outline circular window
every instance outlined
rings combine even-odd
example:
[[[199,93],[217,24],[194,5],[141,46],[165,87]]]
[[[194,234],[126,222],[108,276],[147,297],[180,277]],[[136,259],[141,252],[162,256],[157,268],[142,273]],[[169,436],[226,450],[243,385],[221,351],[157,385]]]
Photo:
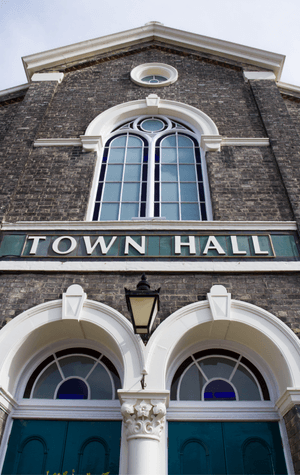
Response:
[[[157,132],[164,129],[165,127],[165,125],[163,121],[156,119],[146,119],[141,123],[141,127],[144,131],[149,132]]]
[[[160,87],[169,85],[175,82],[178,78],[178,74],[177,70],[173,67],[166,64],[160,63],[145,63],[134,68],[130,73],[132,81],[139,85],[146,87]]]

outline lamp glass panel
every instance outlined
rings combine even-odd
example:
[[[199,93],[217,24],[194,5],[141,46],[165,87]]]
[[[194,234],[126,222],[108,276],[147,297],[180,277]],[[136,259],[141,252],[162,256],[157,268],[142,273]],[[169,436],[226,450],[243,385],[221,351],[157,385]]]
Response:
[[[147,326],[150,318],[153,305],[155,297],[146,297],[130,297],[130,301],[133,315],[136,327],[143,326]]]

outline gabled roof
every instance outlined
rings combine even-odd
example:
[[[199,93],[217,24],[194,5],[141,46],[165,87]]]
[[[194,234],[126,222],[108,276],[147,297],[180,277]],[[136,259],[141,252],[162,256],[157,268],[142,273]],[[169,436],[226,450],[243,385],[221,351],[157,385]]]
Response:
[[[29,81],[34,73],[49,68],[57,67],[85,59],[90,58],[103,53],[112,52],[118,49],[140,44],[154,40],[166,43],[166,44],[188,48],[200,52],[217,55],[217,56],[253,65],[263,69],[273,71],[277,81],[279,81],[286,56],[278,54],[229,42],[171,28],[165,26],[158,22],[150,22],[141,27],[110,35],[39,53],[27,56],[22,58],[26,74]]]

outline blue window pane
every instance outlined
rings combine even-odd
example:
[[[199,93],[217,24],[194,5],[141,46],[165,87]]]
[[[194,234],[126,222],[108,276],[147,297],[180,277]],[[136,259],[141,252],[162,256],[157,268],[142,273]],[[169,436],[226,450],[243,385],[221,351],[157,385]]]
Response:
[[[204,400],[208,400],[214,401],[212,400],[225,401],[236,400],[236,396],[233,388],[228,382],[221,380],[214,380],[207,385],[205,389],[204,396]]]
[[[140,165],[126,165],[125,168],[124,180],[127,181],[140,181],[141,167]]]
[[[122,181],[123,165],[113,165],[109,164],[107,168],[106,179],[108,181]]]
[[[200,362],[200,366],[202,370],[206,376],[208,380],[219,377],[221,377],[225,379],[229,379],[232,373],[234,368],[236,365],[236,361],[221,357],[210,357],[204,359]]]
[[[166,138],[162,140],[161,145],[163,147],[176,147],[176,139],[175,135],[170,135],[172,136],[167,136]]]
[[[141,148],[143,143],[141,139],[137,137],[133,136],[129,136],[128,141],[128,147],[137,147]]]
[[[88,399],[88,390],[87,386],[84,381],[81,380],[76,378],[72,378],[64,382],[60,387],[57,393],[56,399]]]
[[[162,121],[155,119],[146,119],[148,120],[144,120],[141,125],[144,130],[147,131],[151,132],[163,130],[164,126],[164,124]]]
[[[195,159],[194,158],[194,150],[191,148],[181,148],[183,149],[178,149],[179,164],[180,163],[194,163]]]
[[[139,201],[140,185],[139,183],[125,183],[123,186],[122,198],[122,202],[127,201]]]
[[[125,147],[126,143],[126,139],[127,139],[126,135],[118,137],[112,141],[110,145],[112,146],[110,147]]]
[[[182,183],[180,184],[181,196],[181,201],[188,202],[198,202],[198,192],[196,183]]]
[[[177,163],[177,157],[176,148],[166,148],[161,150],[161,163]]]
[[[126,158],[126,162],[129,163],[141,163],[142,159],[142,148],[128,148],[127,151]]]
[[[181,219],[184,220],[199,220],[200,218],[199,209],[198,204],[182,204],[181,207]]]
[[[181,181],[196,181],[195,168],[193,165],[179,165],[180,182]]]
[[[139,204],[137,203],[122,203],[121,208],[121,215],[120,219],[123,220],[130,220],[134,217],[139,217]]]
[[[185,136],[179,135],[178,136],[178,147],[193,147],[193,141],[189,138]]]
[[[121,149],[111,149],[109,155],[109,163],[122,163],[124,162],[125,154],[125,149],[123,148],[119,148]]]
[[[170,181],[173,182],[178,180],[177,173],[177,166],[175,165],[162,165],[161,168],[161,180],[162,182],[166,182]]]
[[[118,201],[120,200],[121,184],[122,183],[106,183],[104,190],[103,201]]]
[[[169,220],[179,220],[179,205],[177,204],[162,204],[161,207],[161,216],[164,217]]]
[[[192,365],[186,372],[183,377],[181,382],[179,396],[179,400],[189,400],[200,401],[201,397],[202,389],[205,382],[204,378],[196,366],[197,365]]]
[[[101,221],[114,220],[118,220],[119,204],[117,203],[106,203],[102,205],[100,220]]]
[[[176,183],[164,183],[161,187],[161,201],[178,201],[178,184]]]
[[[232,379],[232,382],[235,386],[239,395],[239,400],[250,401],[259,400],[261,399],[258,387],[254,379],[247,369],[240,365],[237,370]]]

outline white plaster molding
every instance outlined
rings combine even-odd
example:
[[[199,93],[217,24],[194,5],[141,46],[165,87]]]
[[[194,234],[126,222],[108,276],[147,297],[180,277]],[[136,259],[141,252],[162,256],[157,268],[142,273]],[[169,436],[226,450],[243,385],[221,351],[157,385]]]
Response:
[[[206,151],[219,151],[222,146],[234,146],[253,147],[270,146],[269,138],[232,138],[213,135],[211,136],[203,135],[201,138],[201,147]],[[102,136],[89,136],[83,135],[78,138],[55,138],[37,139],[34,143],[35,148],[36,147],[82,146],[85,151],[99,151],[103,144]],[[157,114],[160,99],[158,96],[150,94],[146,99],[149,110],[149,114]]]
[[[179,119],[188,123],[196,129],[201,134],[210,136],[219,135],[217,127],[210,117],[200,110],[190,105],[171,100],[163,99],[158,100],[158,96],[152,94],[147,98],[119,104],[105,111],[97,116],[93,120],[88,126],[85,132],[85,136],[98,136],[102,135],[104,143],[106,138],[116,126],[126,120],[144,115],[153,115],[153,107],[155,107],[155,113],[167,116],[175,119]]]
[[[27,56],[22,58],[27,78],[29,80],[33,73],[43,69],[73,62],[107,52],[111,53],[115,50],[153,40],[161,41],[171,45],[186,47],[193,50],[217,55],[225,58],[248,63],[264,69],[273,71],[279,81],[281,74],[285,56],[278,54],[229,42],[200,35],[172,28],[167,27],[157,22],[148,24],[141,27],[86,41]]]
[[[300,93],[300,86],[292,85],[291,84],[279,81],[275,84],[281,89],[283,89],[288,92],[293,92]]]
[[[216,420],[239,420],[243,419],[254,420],[279,420],[280,418],[277,408],[272,401],[264,401],[262,406],[261,401],[257,402],[247,401],[247,405],[245,402],[236,401],[234,404],[222,403],[214,401],[216,404],[206,401],[203,403],[193,403],[182,401],[170,401],[170,405],[167,414],[167,421],[180,420],[195,420],[199,421]]]
[[[133,82],[141,86],[146,87],[162,87],[167,86],[174,83],[178,78],[178,73],[176,69],[168,64],[160,63],[152,62],[154,63],[147,63],[136,66],[131,72],[130,75]],[[163,76],[167,79],[160,83],[155,83],[143,82],[142,79],[147,76],[153,75]]]
[[[50,138],[42,139],[44,138],[40,139],[37,139],[34,143],[34,147],[59,147],[64,146],[62,147],[73,146],[81,146],[83,141],[79,138]]]
[[[271,80],[275,81],[276,79],[276,75],[273,73],[275,72],[267,71],[244,71],[243,74],[245,79],[250,80]]]
[[[222,141],[221,146],[233,146],[254,147],[269,146],[270,144],[269,138],[238,138],[222,137]]]
[[[210,291],[207,295],[207,299],[208,299],[212,315],[214,320],[230,319],[231,298],[231,294],[227,292],[226,288],[221,285],[213,285]]]
[[[48,81],[55,81],[59,83],[61,83],[64,77],[64,74],[60,72],[50,72],[46,73],[36,73],[31,77],[31,81],[33,82]]]
[[[202,135],[201,138],[200,146],[202,147],[205,152],[215,151],[219,151],[221,150],[222,138],[220,135]]]
[[[13,397],[6,391],[1,387],[0,388],[0,409],[2,409],[6,414],[10,414],[10,412],[18,406],[17,403]]]
[[[27,90],[31,84],[27,83],[25,84],[24,84],[10,88],[3,90],[0,91],[0,97],[3,96],[11,94],[18,92],[22,90]]]
[[[123,418],[127,440],[139,438],[144,438],[158,440],[159,442],[165,423],[166,409],[169,397],[169,392],[167,391],[157,393],[155,392],[142,391],[133,393],[134,392],[118,391],[120,400],[122,404],[121,411]]]
[[[158,95],[154,94],[150,94],[150,95],[146,97],[146,102],[149,113],[150,114],[157,114],[159,109],[160,98]]]
[[[72,284],[67,290],[66,293],[63,293],[62,301],[62,319],[75,319],[79,320],[83,306],[85,300],[86,300],[87,296],[84,292],[81,286],[76,284]]]
[[[257,273],[266,272],[300,272],[300,261],[261,261],[257,260],[249,261],[209,261],[209,256],[207,262],[202,258],[198,261],[184,260],[184,257],[179,261],[158,260],[154,261],[149,258],[149,261],[131,261],[127,258],[122,261],[115,261],[111,258],[110,260],[97,261],[97,256],[94,260],[68,261],[55,260],[34,261],[27,260],[25,261],[4,259],[0,261],[0,270],[4,271],[25,272],[45,271],[46,272],[116,272],[122,271],[127,272],[156,272],[186,272],[223,273],[232,272],[236,273],[245,272]]]
[[[300,405],[300,387],[298,388],[287,388],[286,390],[281,397],[277,400],[276,405],[278,408],[282,416],[283,416],[287,413],[296,405]]]
[[[1,231],[25,231],[68,230],[89,231],[93,230],[102,231],[114,231],[118,230],[122,231],[141,230],[151,230],[159,232],[161,230],[177,230],[181,232],[185,230],[189,230],[201,232],[206,231],[297,231],[297,226],[295,221],[172,221],[160,220],[154,217],[153,221],[140,219],[141,220],[119,221],[105,221],[101,222],[91,221],[30,221],[18,221],[15,223],[0,223],[0,227]]]
[[[102,135],[92,136],[81,135],[80,138],[83,149],[88,152],[94,151],[99,152],[101,147],[103,144]]]

